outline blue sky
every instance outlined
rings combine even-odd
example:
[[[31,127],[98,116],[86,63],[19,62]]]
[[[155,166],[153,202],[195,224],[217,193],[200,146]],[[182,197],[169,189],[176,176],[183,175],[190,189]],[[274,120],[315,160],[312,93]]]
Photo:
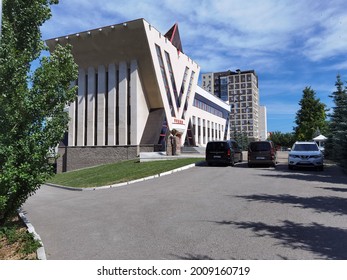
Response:
[[[308,85],[317,93],[317,97],[330,108],[333,104],[329,96],[335,89],[336,74],[340,73],[343,81],[347,81],[347,4],[345,0],[332,0],[328,1],[306,0],[295,1],[289,0],[249,0],[245,1],[233,0],[125,0],[100,0],[96,1],[78,0],[60,0],[60,4],[52,6],[53,17],[42,26],[43,39],[47,39],[136,19],[144,18],[164,34],[174,23],[178,23],[184,52],[200,65],[202,73],[229,70],[255,70],[259,77],[260,104],[267,107],[269,131],[291,132],[294,125],[295,114],[299,108],[298,103],[302,96],[303,89]]]

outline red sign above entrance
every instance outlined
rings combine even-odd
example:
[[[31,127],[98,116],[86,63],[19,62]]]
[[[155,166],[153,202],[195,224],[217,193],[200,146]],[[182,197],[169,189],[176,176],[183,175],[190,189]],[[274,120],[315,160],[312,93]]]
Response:
[[[184,120],[180,119],[178,119],[174,118],[173,123],[176,124],[180,124],[184,125]]]

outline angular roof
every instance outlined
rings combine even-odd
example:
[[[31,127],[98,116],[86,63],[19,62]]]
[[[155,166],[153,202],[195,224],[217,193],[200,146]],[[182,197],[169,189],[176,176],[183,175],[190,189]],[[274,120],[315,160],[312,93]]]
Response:
[[[322,141],[327,140],[327,137],[323,136],[324,135],[320,135],[316,137],[312,140],[318,141]]]
[[[171,28],[165,35],[165,37],[169,39],[169,40],[177,49],[179,51],[183,53],[182,43],[181,40],[178,27],[178,25],[176,22]]]

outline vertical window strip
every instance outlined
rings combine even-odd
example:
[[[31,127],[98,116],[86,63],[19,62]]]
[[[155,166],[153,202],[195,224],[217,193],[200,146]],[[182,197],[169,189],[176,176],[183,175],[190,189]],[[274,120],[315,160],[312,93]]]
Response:
[[[175,79],[171,62],[169,53],[165,52],[167,64],[169,69],[169,73],[171,81],[172,88],[174,93],[176,103],[176,107],[179,108],[180,106],[178,94],[176,84]]]
[[[98,73],[95,73],[95,82],[94,97],[95,95],[94,102],[94,145],[96,146],[101,144],[102,143],[97,143],[98,127],[98,81]]]
[[[185,116],[188,108],[188,104],[191,92],[192,87],[195,74],[195,73],[193,70],[190,78],[187,94],[187,95],[185,103],[184,110],[182,118],[185,119]]]
[[[75,120],[75,126],[74,131],[75,129],[74,141],[73,145],[76,146],[77,146],[78,129],[78,88],[76,88],[76,94],[75,101],[73,105],[75,108],[75,116],[74,114]],[[75,83],[75,85],[78,85],[78,78]]]
[[[175,114],[171,94],[169,87],[167,78],[162,55],[160,47],[157,45],[155,45],[161,70],[163,80],[166,92],[167,97],[169,104],[171,112],[171,116],[173,116],[174,118]]]
[[[127,144],[130,145],[131,145],[131,94],[130,96],[131,90],[131,70],[132,69],[128,68],[127,75],[127,82],[128,80],[127,86],[128,84],[127,91]]]
[[[186,85],[187,78],[189,69],[190,68],[186,67],[183,79],[182,85],[180,90],[179,101],[179,107],[181,107],[182,100],[183,98],[184,92]]]
[[[116,72],[116,112],[115,116],[116,120],[116,145],[119,145],[119,68]]]
[[[105,144],[107,147],[108,143],[108,112],[109,94],[109,86],[108,88],[109,81],[109,72],[106,70],[105,76],[106,74],[105,81],[105,112],[104,110],[105,125],[104,130],[105,128]]]
[[[88,118],[88,74],[86,74],[85,77],[85,91],[84,96],[85,94],[85,100],[84,104],[85,108],[84,111],[85,109],[84,115],[85,113],[85,119],[84,123],[85,127],[84,132],[84,146],[87,146],[87,136]]]

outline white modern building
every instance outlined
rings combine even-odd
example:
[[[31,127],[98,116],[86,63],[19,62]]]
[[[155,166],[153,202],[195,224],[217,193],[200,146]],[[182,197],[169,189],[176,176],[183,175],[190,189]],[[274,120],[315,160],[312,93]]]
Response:
[[[51,39],[46,42],[52,53],[57,45],[71,44],[74,58],[79,67],[78,88],[75,102],[69,106],[70,123],[65,145],[61,145],[59,151],[62,156],[58,164],[58,172],[70,170],[130,158],[136,158],[141,151],[166,150],[169,135],[173,130],[177,132],[178,146],[204,146],[210,140],[220,140],[229,138],[229,122],[230,106],[215,96],[197,86],[200,69],[199,65],[183,52],[177,23],[164,35],[143,19],[132,21]]]

